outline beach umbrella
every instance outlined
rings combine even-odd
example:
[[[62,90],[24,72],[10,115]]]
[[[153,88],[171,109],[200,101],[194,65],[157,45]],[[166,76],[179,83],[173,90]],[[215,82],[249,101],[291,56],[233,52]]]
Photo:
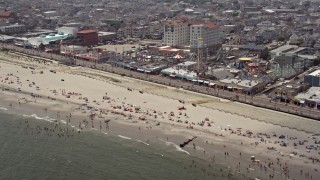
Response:
[[[294,154],[290,154],[290,157],[294,157]]]

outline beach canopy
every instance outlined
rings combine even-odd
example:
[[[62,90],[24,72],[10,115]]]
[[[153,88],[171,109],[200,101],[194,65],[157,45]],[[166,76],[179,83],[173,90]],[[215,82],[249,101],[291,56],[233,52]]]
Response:
[[[172,58],[177,59],[179,59],[184,58],[178,54]]]

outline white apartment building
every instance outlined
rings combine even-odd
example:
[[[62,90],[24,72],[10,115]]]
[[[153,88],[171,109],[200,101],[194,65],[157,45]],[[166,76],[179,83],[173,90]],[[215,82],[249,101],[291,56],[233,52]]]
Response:
[[[206,47],[213,47],[220,46],[222,43],[222,32],[220,28],[220,27],[213,23],[205,22],[196,22],[190,24],[190,47],[193,48],[198,48],[199,46]],[[200,38],[203,40],[199,41],[199,39]]]
[[[223,38],[223,33],[221,27],[213,23],[209,22],[190,22],[179,20],[173,20],[165,24],[164,31],[163,43],[168,46],[183,46],[190,45],[191,51],[194,51],[196,48],[201,47],[207,48],[207,52],[211,54],[213,52],[221,47]]]
[[[190,31],[188,22],[181,20],[173,20],[164,25],[164,34],[163,41],[165,45],[170,46],[182,46],[189,45],[190,37]]]
[[[21,24],[12,24],[14,25],[1,26],[0,29],[1,33],[8,34],[22,33],[27,31],[26,26]]]

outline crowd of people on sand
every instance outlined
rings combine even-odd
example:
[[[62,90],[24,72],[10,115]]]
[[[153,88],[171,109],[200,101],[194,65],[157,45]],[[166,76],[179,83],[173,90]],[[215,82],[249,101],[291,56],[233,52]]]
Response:
[[[254,139],[254,143],[250,144],[253,146],[257,146],[262,143],[268,144],[267,151],[277,151],[276,146],[287,147],[291,145],[294,149],[305,148],[306,150],[306,154],[299,154],[298,152],[294,151],[286,155],[279,151],[280,156],[287,156],[291,158],[297,156],[308,159],[313,163],[320,163],[319,157],[306,155],[312,151],[319,151],[319,142],[316,135],[309,137],[309,139],[299,139],[296,137],[290,137],[286,135],[274,133],[270,134],[259,132],[254,133],[252,130],[244,130],[241,128],[233,128],[229,126],[226,127],[215,125],[216,129],[213,129],[215,122],[207,118],[198,122],[195,122],[189,118],[186,108],[184,107],[185,101],[178,101],[182,104],[177,107],[177,114],[173,111],[167,112],[162,112],[156,109],[146,108],[132,104],[126,102],[126,97],[122,100],[108,96],[103,96],[101,101],[94,100],[90,101],[88,97],[84,97],[81,93],[71,91],[69,92],[65,89],[60,89],[62,95],[67,98],[76,97],[80,102],[82,100],[80,109],[85,111],[89,110],[89,120],[85,119],[78,124],[78,133],[85,128],[95,128],[95,119],[99,119],[99,124],[100,130],[104,129],[109,130],[109,124],[110,120],[103,120],[102,116],[110,113],[115,115],[119,115],[133,122],[138,122],[137,119],[147,124],[153,121],[157,127],[160,123],[159,119],[167,120],[173,125],[176,123],[186,124],[188,129],[196,128],[202,130],[206,128],[211,128],[215,131],[219,130],[225,133],[228,132],[232,135],[242,136],[241,137]],[[30,123],[27,119],[25,122],[20,122],[19,128],[24,128],[24,132],[28,134],[38,136],[42,135],[49,136],[56,135],[62,138],[67,138],[72,137],[76,134],[74,128],[69,129],[68,126],[64,126],[57,120],[51,123],[49,127],[42,127],[38,126],[34,127],[30,127]],[[279,173],[285,177],[290,178],[289,174],[290,172],[289,167],[286,162],[282,162],[279,157],[275,162],[270,159],[268,161],[262,162],[258,160],[254,160],[254,163],[246,167],[247,173],[253,170],[253,165],[257,165],[262,170],[269,173],[269,178],[272,179],[275,173]],[[15,83],[23,87],[23,83],[20,78],[12,73],[3,76],[1,82],[4,83],[11,84]],[[310,172],[304,172],[301,170],[300,174],[309,180],[313,178]],[[34,82],[27,80],[28,87],[35,86],[37,91],[40,87]],[[19,104],[30,102],[26,97],[18,100]],[[27,61],[38,61],[38,63],[46,63],[46,61],[37,60],[32,58],[26,58]],[[41,98],[43,97],[32,92],[31,95],[36,103],[36,98]],[[54,90],[50,91],[55,95],[59,95],[58,91]],[[71,122],[71,112],[67,121],[67,125]],[[240,161],[237,166],[236,170],[240,173]],[[107,108],[102,108],[100,105],[108,103]],[[223,133],[213,133],[217,136],[224,136]],[[225,158],[229,158],[229,153],[225,151]],[[61,117],[59,111],[57,114],[57,119]],[[148,129],[152,129],[151,125],[145,127]],[[131,93],[134,89],[128,88]],[[50,99],[55,101],[55,98],[48,97]],[[96,105],[91,107],[90,102]],[[16,90],[21,92],[21,87]],[[34,68],[31,72],[37,72]],[[214,162],[215,157],[210,159]],[[231,171],[228,175],[232,176]],[[239,155],[241,159],[241,151]],[[314,169],[314,171],[318,171],[318,169]]]
[[[153,122],[157,122],[157,118],[166,119],[165,116],[166,114],[169,121],[174,121],[175,118],[177,123],[184,123],[188,124],[187,128],[192,128],[196,125],[202,127],[206,125],[210,128],[214,122],[209,120],[209,118],[206,118],[196,124],[193,122],[189,122],[188,118],[188,114],[185,112],[185,108],[178,107],[178,116],[173,111],[169,112],[163,112],[153,109],[148,108],[144,109],[142,107],[122,101],[120,104],[116,104],[119,99],[113,99],[110,97],[104,97],[102,101],[103,103],[106,99],[109,105],[109,109],[104,110],[97,108],[93,111],[91,111],[93,117],[97,116],[99,113],[105,114],[109,113],[123,116],[124,117],[129,117],[126,119],[138,119],[131,116],[134,116],[145,123]],[[293,143],[293,146],[303,145],[305,144],[300,142],[308,142],[308,140],[300,141],[295,137],[291,137],[283,135],[278,135],[275,133],[271,134],[263,133],[254,133],[250,130],[242,130],[242,128],[236,128],[234,129],[229,126],[223,129],[222,126],[219,126],[221,131],[228,132],[232,134],[244,137],[249,138],[255,139],[255,142],[250,145],[257,146],[261,143],[270,144],[271,147],[266,148],[269,150],[276,151],[276,147],[273,147],[278,144],[283,147],[290,145],[286,140],[297,141],[300,143]],[[278,173],[285,176],[289,179],[289,168],[286,162],[281,162],[279,157],[275,163],[270,159],[269,159],[263,163],[258,160],[254,160],[254,164],[257,164],[260,169],[266,172],[270,171],[269,178],[274,178],[274,173]],[[299,157],[306,157],[314,163],[319,163],[319,158],[313,157],[307,157],[306,155],[300,154]],[[298,155],[298,152],[293,152],[287,156],[291,158]],[[305,177],[312,179],[312,177],[309,172],[305,172]],[[312,150],[316,151],[319,149],[318,145],[311,149],[309,148],[307,152]],[[252,168],[250,164],[246,169],[248,174]],[[236,168],[240,173],[240,161]],[[225,151],[225,157],[228,158],[229,157],[229,153]],[[312,136],[312,138],[317,144],[316,136]],[[148,126],[145,128],[151,129],[153,126]],[[279,152],[280,156],[285,156],[283,153]],[[224,136],[221,134],[217,134],[215,135]],[[160,123],[155,124],[160,126]],[[316,171],[318,169],[313,169]],[[184,121],[182,120],[184,117]],[[240,154],[241,157],[241,151]]]

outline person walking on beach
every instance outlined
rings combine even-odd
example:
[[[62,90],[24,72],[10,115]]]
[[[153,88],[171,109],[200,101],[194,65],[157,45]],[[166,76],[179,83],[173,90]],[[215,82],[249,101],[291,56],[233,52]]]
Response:
[[[106,124],[106,129],[109,130],[109,125],[107,121]]]

